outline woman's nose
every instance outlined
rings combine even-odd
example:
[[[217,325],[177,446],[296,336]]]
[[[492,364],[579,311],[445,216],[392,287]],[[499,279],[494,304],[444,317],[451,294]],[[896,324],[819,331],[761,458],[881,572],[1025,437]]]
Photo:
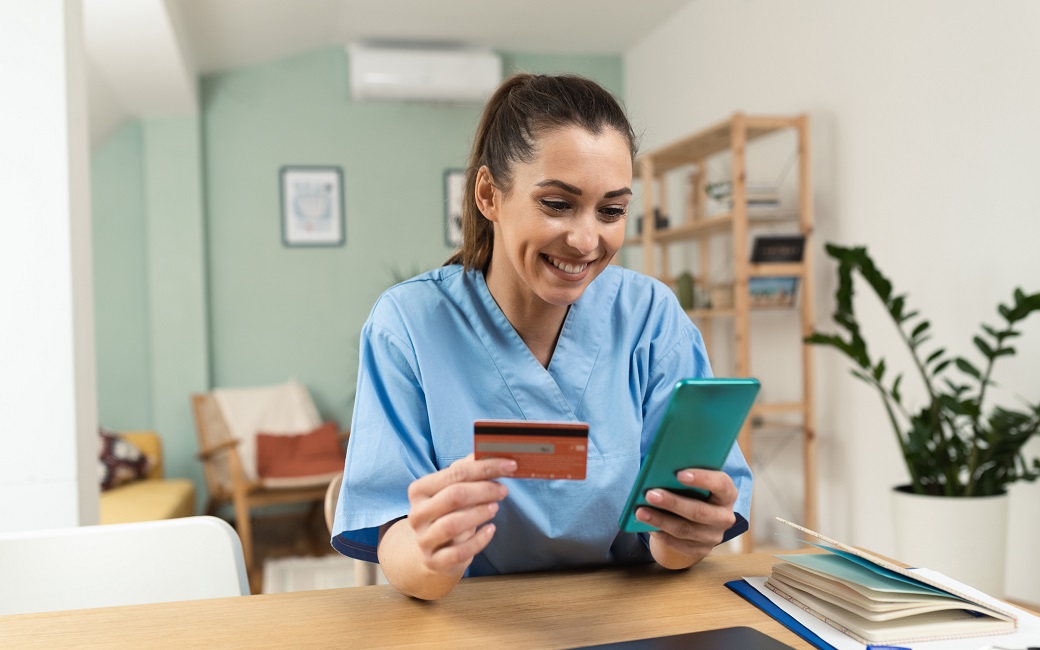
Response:
[[[566,239],[567,244],[584,255],[594,250],[598,241],[598,235],[594,218],[589,218],[582,216],[578,216],[572,223]]]

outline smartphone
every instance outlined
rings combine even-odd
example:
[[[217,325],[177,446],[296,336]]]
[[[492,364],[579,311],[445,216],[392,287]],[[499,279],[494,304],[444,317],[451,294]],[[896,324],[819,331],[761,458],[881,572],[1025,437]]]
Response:
[[[676,472],[689,468],[721,469],[760,389],[760,383],[754,378],[704,378],[682,380],[674,387],[661,422],[644,459],[619,521],[620,529],[626,532],[650,532],[658,529],[636,519],[635,513],[638,506],[650,507],[645,498],[646,491],[655,488],[666,489],[684,496],[705,499],[709,496],[706,491],[685,486],[678,481]]]

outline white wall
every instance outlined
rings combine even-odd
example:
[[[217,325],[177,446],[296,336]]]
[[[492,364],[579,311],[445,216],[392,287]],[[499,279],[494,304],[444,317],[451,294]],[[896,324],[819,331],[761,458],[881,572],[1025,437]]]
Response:
[[[1013,287],[1040,292],[1040,197],[1036,177],[1040,170],[1040,86],[1034,75],[1040,60],[1040,3],[1024,0],[985,3],[972,0],[877,0],[868,4],[846,0],[694,0],[625,56],[626,101],[647,150],[716,122],[736,110],[768,114],[809,113],[812,121],[817,242],[817,323],[831,330],[833,266],[822,254],[822,243],[867,244],[879,266],[933,323],[937,342],[964,356],[974,354],[969,340],[983,320],[997,325],[996,303],[1009,300]],[[816,350],[820,470],[820,531],[889,554],[894,550],[889,489],[907,476],[877,396],[847,373],[848,365],[833,350]],[[1008,595],[1040,603],[1040,556],[1033,550],[1040,535],[1040,485],[1025,485],[1013,490]],[[1005,404],[1014,405],[1008,394],[1040,401],[1040,317],[1034,316],[1018,345],[1019,356],[997,368]],[[876,312],[865,319],[868,332],[889,327]],[[892,346],[890,365],[902,350]]]
[[[0,531],[93,524],[98,518],[96,382],[95,377],[89,183],[88,138],[83,71],[79,0],[47,0],[30,3],[0,2],[0,78],[5,79],[0,95],[0,193],[4,198],[3,232],[0,236],[0,424]]]

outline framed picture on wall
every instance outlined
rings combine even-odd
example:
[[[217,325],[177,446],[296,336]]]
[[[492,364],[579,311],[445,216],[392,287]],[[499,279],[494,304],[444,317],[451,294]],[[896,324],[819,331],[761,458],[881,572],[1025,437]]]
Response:
[[[333,166],[283,166],[280,171],[281,225],[283,245],[288,246],[341,246],[345,241],[345,222],[343,192],[343,176],[341,168]]]
[[[465,191],[466,172],[462,169],[447,169],[444,174],[445,208],[445,243],[454,248],[460,248],[463,242],[462,219],[463,196]]]

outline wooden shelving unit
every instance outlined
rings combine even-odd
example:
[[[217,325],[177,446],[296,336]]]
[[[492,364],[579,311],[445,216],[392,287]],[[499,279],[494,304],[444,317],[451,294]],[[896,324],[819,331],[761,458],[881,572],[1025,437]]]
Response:
[[[724,329],[726,335],[734,337],[735,363],[731,376],[752,376],[750,279],[758,277],[798,277],[798,305],[790,310],[799,319],[802,338],[813,332],[813,220],[810,169],[809,126],[807,116],[753,116],[737,113],[720,123],[641,156],[636,169],[642,184],[645,215],[654,215],[668,205],[666,174],[687,168],[696,170],[686,220],[670,227],[655,230],[655,217],[644,218],[643,234],[625,239],[625,246],[641,248],[646,272],[674,286],[674,278],[670,276],[669,250],[676,245],[695,246],[697,288],[704,291],[712,280],[711,241],[724,236],[732,240],[733,305],[725,308],[690,309],[687,313],[697,324],[707,343]],[[816,529],[816,434],[814,418],[812,349],[799,339],[790,343],[801,348],[801,398],[794,402],[756,403],[737,440],[745,456],[752,463],[752,421],[760,421],[767,427],[792,428],[801,435],[804,482],[803,525]],[[749,214],[747,199],[747,145],[754,140],[784,130],[793,130],[796,138],[797,190],[795,209],[786,213]],[[791,263],[750,263],[748,236],[761,226],[772,224],[787,220],[805,239],[802,261]],[[729,153],[732,211],[711,217],[706,217],[705,169],[710,158]],[[743,550],[753,550],[753,537],[748,535]],[[729,374],[728,369],[715,368],[718,375]]]

